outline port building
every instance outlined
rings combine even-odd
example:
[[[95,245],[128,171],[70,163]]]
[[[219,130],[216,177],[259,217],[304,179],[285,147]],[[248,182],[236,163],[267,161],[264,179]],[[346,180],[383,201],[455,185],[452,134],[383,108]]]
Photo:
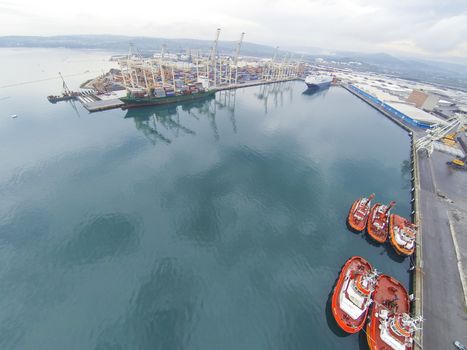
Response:
[[[335,74],[338,79],[347,84],[354,91],[382,108],[395,117],[414,126],[422,128],[429,128],[434,125],[442,125],[446,123],[445,119],[437,117],[437,116],[428,112],[437,106],[439,99],[437,95],[424,92],[419,89],[415,89],[404,82],[392,77],[387,77],[370,73],[340,72]],[[420,107],[426,108],[425,110]]]
[[[416,107],[426,111],[433,111],[434,109],[437,105],[440,99],[439,96],[432,94],[419,90],[413,90],[407,99],[408,103],[413,103]]]

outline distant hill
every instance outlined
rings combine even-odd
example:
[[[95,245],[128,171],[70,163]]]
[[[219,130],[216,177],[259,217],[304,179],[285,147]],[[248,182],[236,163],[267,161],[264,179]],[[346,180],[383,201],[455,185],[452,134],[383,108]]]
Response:
[[[467,65],[417,59],[397,58],[391,55],[383,53],[368,54],[362,53],[339,52],[332,55],[312,55],[313,59],[320,58],[325,60],[327,65],[341,67],[347,65],[355,70],[387,74],[411,80],[428,82],[467,90]]]
[[[296,51],[295,57],[303,53],[303,58],[311,63],[317,58],[323,58],[329,66],[343,67],[352,63],[351,68],[357,70],[388,74],[408,79],[433,83],[455,87],[467,90],[467,65],[417,59],[397,58],[391,55],[383,53],[376,53],[372,54],[349,52],[331,52],[316,48],[290,48],[289,52]],[[0,37],[0,47],[37,47],[56,48],[60,47],[82,49],[99,49],[119,53],[128,52],[129,43],[133,43],[142,53],[151,54],[159,50],[164,43],[171,52],[179,52],[188,48],[207,51],[212,47],[212,40],[180,39],[174,39],[109,35],[64,35],[62,36],[6,36]],[[275,49],[270,46],[244,42],[241,51],[242,55],[261,57],[272,57]],[[231,53],[235,50],[236,42],[232,41],[219,41],[218,48],[221,53]],[[278,54],[283,55],[286,51],[282,51]]]
[[[56,48],[60,47],[69,48],[94,49],[99,49],[117,52],[127,52],[131,42],[143,53],[152,53],[160,50],[164,43],[170,51],[180,51],[188,48],[192,49],[209,50],[213,42],[212,40],[180,39],[174,39],[143,37],[120,36],[114,35],[65,35],[63,36],[49,36],[45,37],[33,36],[6,36],[0,37],[0,47],[41,47]],[[263,57],[271,57],[274,52],[274,48],[269,46],[245,42],[242,45],[242,54]],[[221,53],[232,53],[235,48],[236,42],[224,41],[219,41],[218,48]]]

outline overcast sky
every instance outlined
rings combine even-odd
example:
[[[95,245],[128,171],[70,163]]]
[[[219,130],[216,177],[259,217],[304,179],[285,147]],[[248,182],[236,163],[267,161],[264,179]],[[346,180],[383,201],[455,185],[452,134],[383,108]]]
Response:
[[[467,0],[240,0],[232,1],[210,0],[144,0],[128,1],[86,0],[73,1],[53,0],[0,0],[0,35],[110,34],[153,36],[171,38],[182,38],[213,39],[216,27],[222,27],[221,40],[237,40],[242,31],[246,32],[246,41],[284,47],[315,47],[338,50],[394,53],[439,58],[450,58],[467,62]]]

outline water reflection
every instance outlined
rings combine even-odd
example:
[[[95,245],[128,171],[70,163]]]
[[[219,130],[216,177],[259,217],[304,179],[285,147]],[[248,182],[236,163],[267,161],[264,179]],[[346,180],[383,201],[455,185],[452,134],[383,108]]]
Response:
[[[412,167],[410,161],[408,160],[403,160],[401,164],[401,174],[402,182],[403,184],[402,189],[406,189],[410,188],[410,187],[411,181],[410,183],[411,175],[411,171]]]
[[[228,111],[234,133],[237,133],[237,129],[235,116],[235,112],[236,92],[238,90],[224,90],[226,91],[221,91],[216,94],[216,106],[218,106],[220,110],[226,109]]]
[[[212,129],[215,139],[218,140],[219,136],[216,120],[216,110],[218,105],[225,107],[224,103],[217,97],[223,95],[218,92],[215,97],[209,97],[179,105],[168,105],[130,109],[126,113],[125,118],[132,118],[135,123],[135,127],[143,133],[154,146],[159,142],[170,144],[174,138],[178,137],[182,134],[196,135],[195,131],[182,124],[180,120],[180,110],[197,120],[201,120],[203,116],[207,118]],[[230,116],[233,120],[234,130],[236,131],[234,107],[230,107],[232,111]]]
[[[94,217],[76,227],[74,236],[61,251],[60,256],[61,263],[72,264],[80,264],[95,263],[106,258],[113,258],[122,254],[126,254],[138,246],[137,226],[137,222],[122,214],[114,213],[102,216]]]
[[[283,233],[300,234],[307,235],[312,227],[330,214],[320,205],[324,199],[325,180],[322,173],[308,163],[304,163],[302,159],[288,156],[284,153],[264,154],[247,147],[242,147],[225,152],[222,161],[217,163],[194,176],[185,176],[177,179],[173,186],[177,188],[177,197],[172,197],[175,203],[191,203],[190,206],[176,206],[181,217],[177,222],[177,234],[183,239],[188,239],[200,245],[213,245],[222,251],[219,258],[226,265],[231,265],[241,261],[244,256],[250,254],[250,248],[262,250],[265,255],[275,259],[290,253],[283,248],[285,244],[301,252],[303,241],[294,246]],[[309,235],[307,241],[316,241],[316,247],[331,239],[329,236]],[[246,233],[251,230],[250,220],[257,222],[254,237]],[[229,236],[228,245],[222,238],[222,234]],[[241,189],[237,184],[240,176],[242,180]],[[303,254],[309,254],[311,250],[307,249]],[[257,239],[264,242],[259,245]],[[288,215],[279,214],[287,211]]]
[[[268,84],[260,85],[259,90],[255,95],[259,100],[263,101],[263,103],[265,114],[269,113],[268,112],[269,103],[271,103],[274,108],[281,106],[282,107],[284,103],[284,96],[286,95],[289,100],[289,104],[293,102],[293,88],[295,84],[295,81],[288,81],[290,82],[285,82]]]
[[[119,322],[108,327],[99,336],[95,349],[182,349],[186,348],[197,319],[195,313],[199,297],[200,285],[195,274],[176,259],[170,258],[158,259],[152,271],[136,292],[121,323]]]
[[[183,134],[196,135],[196,132],[185,125],[180,120],[180,110],[197,120],[207,119],[213,134],[214,139],[218,141],[220,137],[216,119],[218,112],[226,112],[230,120],[233,132],[237,134],[237,123],[235,115],[236,99],[237,89],[228,90],[218,91],[215,95],[198,100],[185,103],[178,105],[167,105],[129,109],[124,118],[132,118],[135,123],[135,127],[142,132],[149,141],[154,145],[158,143],[170,144],[173,140]],[[293,89],[295,81],[260,85],[259,90],[255,95],[257,99],[263,101],[265,114],[267,113],[271,105],[275,108],[284,106],[284,100],[291,104],[293,101]]]
[[[317,97],[318,96],[322,96],[322,97],[326,96],[326,95],[329,90],[329,89],[310,88],[307,88],[306,90],[302,92],[302,95],[313,96]]]
[[[129,109],[124,118],[133,118],[136,129],[140,130],[150,142],[154,145],[160,142],[168,144],[172,142],[170,137],[178,137],[181,131],[186,134],[196,134],[194,131],[182,125],[180,121],[180,117],[177,106],[171,105],[166,106],[148,107],[133,109]],[[171,136],[168,135],[169,132]]]

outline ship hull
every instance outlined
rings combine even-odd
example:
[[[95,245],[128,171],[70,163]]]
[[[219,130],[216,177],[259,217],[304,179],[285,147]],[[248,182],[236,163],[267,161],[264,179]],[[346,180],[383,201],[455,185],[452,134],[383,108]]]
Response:
[[[124,97],[119,99],[125,104],[122,107],[122,109],[134,108],[146,106],[153,106],[170,104],[196,100],[206,98],[214,95],[216,90],[212,90],[203,93],[183,95],[172,96],[168,97],[159,97],[161,98],[153,97]]]
[[[343,286],[346,274],[348,271],[357,270],[360,272],[366,272],[368,273],[372,271],[372,267],[370,263],[361,257],[354,256],[346,262],[341,271],[335,287],[333,291],[331,307],[334,318],[339,327],[344,331],[350,334],[356,333],[362,329],[364,325],[368,312],[368,307],[365,311],[358,319],[354,320],[349,317],[340,307],[339,296]]]
[[[316,83],[306,83],[308,89],[317,90],[322,89],[326,89],[330,87],[331,86],[331,82],[329,81],[330,82]]]
[[[406,289],[400,282],[389,276],[385,275],[379,275],[377,286],[373,294],[374,303],[369,318],[366,328],[367,340],[370,350],[378,350],[388,348],[391,348],[381,339],[380,332],[380,320],[378,316],[382,309],[386,309],[399,314],[410,312],[409,297]],[[406,346],[405,349],[408,350],[412,349],[412,346]]]
[[[394,230],[395,226],[399,226],[403,224],[404,220],[403,218],[395,214],[391,214],[390,216],[389,231],[389,238],[390,242],[397,254],[401,255],[402,256],[409,256],[413,254],[415,249],[415,245],[412,249],[408,249],[398,244],[396,238],[396,234]]]
[[[377,228],[374,224],[373,219],[374,214],[378,207],[382,205],[381,203],[376,203],[372,208],[369,215],[367,226],[367,232],[372,239],[379,243],[383,243],[386,242],[388,234],[388,223],[387,225],[388,217],[389,213],[388,213],[383,217],[377,220],[381,222],[380,223],[384,222],[384,228],[382,229]]]
[[[364,216],[362,220],[357,220],[354,216],[355,211],[358,209],[360,203],[363,198],[358,198],[352,205],[350,210],[349,211],[347,222],[351,229],[357,232],[360,232],[364,230],[367,225],[368,218],[371,205],[371,200],[367,202],[363,208],[363,214]]]

